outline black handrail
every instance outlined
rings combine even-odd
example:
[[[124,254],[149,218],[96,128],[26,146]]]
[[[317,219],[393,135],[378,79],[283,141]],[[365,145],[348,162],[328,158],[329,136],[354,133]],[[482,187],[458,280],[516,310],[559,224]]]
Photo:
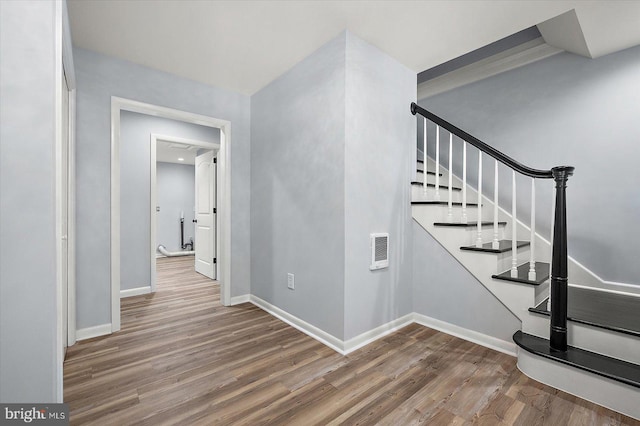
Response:
[[[459,137],[495,159],[524,175],[535,178],[549,179],[553,178],[553,174],[552,170],[541,170],[528,167],[522,164],[478,139],[452,124],[412,102],[411,105],[411,112],[414,116],[418,113],[453,134]]]
[[[567,348],[568,266],[567,237],[566,214],[566,186],[568,179],[574,173],[574,166],[563,166],[555,167],[548,171],[535,169],[525,166],[441,118],[412,102],[410,111],[414,115],[419,114],[452,133],[499,161],[522,174],[534,178],[553,178],[555,182],[555,195],[554,220],[551,277],[550,281],[551,293],[550,346],[552,350],[566,352]]]

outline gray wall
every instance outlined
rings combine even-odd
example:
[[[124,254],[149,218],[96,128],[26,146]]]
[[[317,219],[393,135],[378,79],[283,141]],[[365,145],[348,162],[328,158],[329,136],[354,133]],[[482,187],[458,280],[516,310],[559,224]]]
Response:
[[[640,157],[640,128],[637,124],[640,93],[640,46],[595,59],[587,59],[567,52],[421,101],[421,105],[531,167],[544,168],[566,164],[576,166],[575,175],[568,180],[568,206],[569,255],[606,280],[640,285],[640,271],[636,266],[640,253],[640,246],[630,239],[640,234],[640,197],[636,196],[640,170],[636,163]],[[537,186],[538,197],[546,202],[536,211],[543,232],[548,233],[551,211],[552,184],[547,182]],[[524,189],[518,199],[518,211],[530,211],[528,182],[519,179],[519,187]],[[484,188],[492,189],[493,172],[488,167]],[[509,197],[501,197],[501,204],[508,207]],[[506,179],[500,186],[509,191],[510,185]]]
[[[410,141],[415,138],[414,118],[407,111],[416,94],[416,75],[377,49],[345,31],[252,97],[252,293],[340,339],[347,340],[412,311],[412,254],[410,196],[410,173],[415,151]],[[391,240],[390,268],[370,272],[370,234],[374,232],[389,232]],[[287,290],[286,272],[296,273],[296,291]]]
[[[121,289],[139,288],[150,285],[150,214],[150,137],[152,133],[215,143],[219,143],[220,137],[219,129],[141,114],[124,111],[121,114],[120,169],[121,183],[121,249]],[[184,211],[190,215],[189,225],[192,226],[193,203]],[[177,249],[175,237],[171,242]],[[194,187],[189,190],[193,199]],[[177,216],[173,227],[177,229]],[[162,241],[158,238],[158,245]]]
[[[157,244],[162,244],[170,251],[181,251],[180,240],[180,217],[182,211],[184,215],[184,243],[190,242],[190,238],[195,239],[193,218],[194,220],[195,190],[195,166],[175,163],[157,162],[157,199],[160,210],[157,214]]]
[[[344,224],[345,76],[345,38],[344,34],[322,47],[279,78],[252,96],[251,101],[251,260],[251,293],[341,339],[344,331]],[[287,288],[287,273],[295,273],[296,288],[293,292]]]
[[[77,149],[76,156],[77,178],[77,326],[81,328],[110,323],[110,100],[112,95],[228,120],[232,123],[231,162],[231,296],[250,293],[250,250],[249,227],[250,191],[250,101],[249,97],[225,90],[208,86],[142,66],[82,49],[74,49],[77,83]]]
[[[411,142],[415,137],[415,119],[409,112],[409,105],[416,99],[416,74],[380,50],[347,32],[346,71],[345,215],[345,340],[412,312],[412,231],[410,183],[414,152]],[[390,232],[390,266],[386,269],[370,271],[370,233]]]
[[[507,341],[511,341],[512,336],[520,327],[520,321],[506,308],[452,256],[437,241],[415,222],[413,222],[413,242],[414,266],[413,307],[415,312],[424,315]]]
[[[55,212],[54,184],[55,100],[54,2],[11,1],[0,3],[0,251],[0,372],[0,402],[56,402],[56,372],[55,359],[56,317]]]

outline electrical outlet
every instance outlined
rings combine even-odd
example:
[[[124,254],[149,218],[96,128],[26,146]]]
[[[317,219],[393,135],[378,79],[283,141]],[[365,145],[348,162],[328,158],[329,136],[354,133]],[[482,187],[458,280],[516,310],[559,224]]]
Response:
[[[294,274],[290,273],[288,273],[287,276],[287,287],[292,290],[296,289],[295,288],[295,279]]]

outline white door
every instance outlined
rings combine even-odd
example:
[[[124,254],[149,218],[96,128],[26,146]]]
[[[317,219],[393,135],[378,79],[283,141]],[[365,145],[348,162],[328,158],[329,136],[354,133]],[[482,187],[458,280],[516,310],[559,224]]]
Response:
[[[216,170],[215,155],[213,151],[209,151],[196,157],[195,166],[195,253],[195,271],[212,279],[216,279],[216,255],[215,251],[216,225]]]

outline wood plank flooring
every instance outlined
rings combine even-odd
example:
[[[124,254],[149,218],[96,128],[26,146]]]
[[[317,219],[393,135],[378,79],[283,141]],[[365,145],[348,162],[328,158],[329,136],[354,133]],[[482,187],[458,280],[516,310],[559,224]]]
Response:
[[[517,370],[514,358],[448,335],[413,324],[344,357],[250,304],[226,308],[219,303],[219,285],[193,272],[193,258],[159,259],[157,293],[122,299],[122,330],[112,335],[81,342],[69,348],[64,371],[65,400],[71,409],[71,424],[120,425],[279,425],[283,424],[304,425],[410,425],[414,424],[445,425],[469,424],[490,425],[640,425],[637,421],[528,379]]]

